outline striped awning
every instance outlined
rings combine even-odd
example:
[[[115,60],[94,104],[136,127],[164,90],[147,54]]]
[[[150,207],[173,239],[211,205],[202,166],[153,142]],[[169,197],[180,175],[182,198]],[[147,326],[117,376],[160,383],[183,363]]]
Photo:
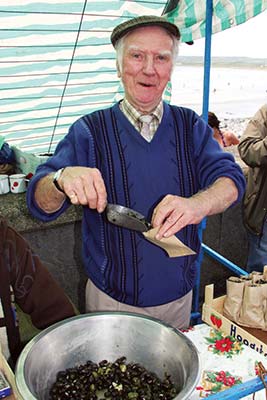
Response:
[[[205,37],[206,21],[206,1],[196,0],[175,0],[170,2],[170,11],[164,14],[167,18],[169,20],[177,25],[181,29],[181,42],[188,42]],[[213,0],[212,34],[214,34],[243,23],[267,9],[267,0]]]
[[[123,90],[116,73],[114,50],[110,42],[110,34],[116,25],[130,18],[144,14],[162,15],[166,0],[123,1],[119,0],[41,0],[37,2],[33,0],[0,0],[0,44],[1,48],[0,67],[0,133],[10,145],[16,146],[28,152],[42,153],[53,152],[57,143],[63,138],[71,124],[81,116],[97,109],[110,106],[122,96]]]

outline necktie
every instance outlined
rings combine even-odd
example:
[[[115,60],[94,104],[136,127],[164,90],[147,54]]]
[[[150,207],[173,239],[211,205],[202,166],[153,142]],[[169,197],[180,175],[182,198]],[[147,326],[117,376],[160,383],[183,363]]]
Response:
[[[143,137],[149,142],[152,140],[153,136],[152,131],[151,133],[150,125],[154,117],[153,115],[141,115],[139,118],[139,119],[141,123],[141,130],[140,132]]]

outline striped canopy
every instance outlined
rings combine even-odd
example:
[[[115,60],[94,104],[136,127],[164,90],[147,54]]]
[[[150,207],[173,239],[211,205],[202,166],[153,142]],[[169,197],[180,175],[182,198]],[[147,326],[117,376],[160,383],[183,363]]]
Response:
[[[165,0],[126,1],[110,0],[47,0],[43,1],[27,0],[0,0],[0,35],[1,47],[0,70],[0,133],[10,145],[15,145],[27,151],[37,153],[52,152],[58,142],[67,132],[70,125],[82,115],[113,104],[122,96],[122,89],[116,73],[115,64],[115,53],[110,41],[110,34],[115,26],[129,18],[144,14],[160,15],[166,3]]]
[[[110,43],[110,33],[117,24],[135,16],[147,14],[161,15],[163,13],[181,29],[182,41],[195,40],[205,35],[205,1],[184,0],[180,1],[150,0],[94,0],[23,0],[0,0],[0,39],[1,47],[0,70],[0,133],[10,145],[14,145],[27,152],[42,153],[53,152],[57,143],[67,132],[70,125],[81,116],[94,110],[112,105],[123,96],[123,89],[117,77],[115,66],[115,52]],[[266,9],[266,0],[261,1],[257,0],[214,0],[213,33],[217,32],[243,22]]]
[[[169,2],[165,9],[165,16],[172,22],[179,26],[183,42],[187,42],[205,37],[206,21],[206,1],[196,0],[184,0],[178,1],[174,0]],[[267,0],[213,0],[212,34],[216,33],[243,23],[267,9]]]

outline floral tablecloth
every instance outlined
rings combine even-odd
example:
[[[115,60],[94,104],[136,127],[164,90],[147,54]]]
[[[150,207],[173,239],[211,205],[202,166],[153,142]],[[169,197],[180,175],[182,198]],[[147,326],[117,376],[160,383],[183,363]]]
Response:
[[[186,331],[183,331],[192,341],[196,346],[200,354],[201,364],[201,375],[199,383],[190,398],[190,400],[197,400],[208,397],[210,394],[214,394],[238,384],[252,379],[257,376],[257,366],[260,361],[267,370],[267,358],[254,350],[237,341],[232,337],[212,328],[206,324],[201,324],[193,327]],[[255,393],[255,400],[265,400],[265,389]],[[253,400],[253,394],[250,395],[243,398]]]

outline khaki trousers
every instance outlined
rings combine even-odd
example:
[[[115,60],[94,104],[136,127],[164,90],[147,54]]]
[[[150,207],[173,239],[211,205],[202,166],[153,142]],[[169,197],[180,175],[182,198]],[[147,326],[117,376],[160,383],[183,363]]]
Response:
[[[172,302],[163,305],[151,307],[146,307],[142,308],[128,305],[117,301],[100,290],[93,284],[91,280],[88,279],[86,287],[86,312],[111,311],[115,311],[132,312],[156,318],[178,329],[184,329],[189,327],[190,323],[190,318],[192,303],[192,290],[181,298]]]

